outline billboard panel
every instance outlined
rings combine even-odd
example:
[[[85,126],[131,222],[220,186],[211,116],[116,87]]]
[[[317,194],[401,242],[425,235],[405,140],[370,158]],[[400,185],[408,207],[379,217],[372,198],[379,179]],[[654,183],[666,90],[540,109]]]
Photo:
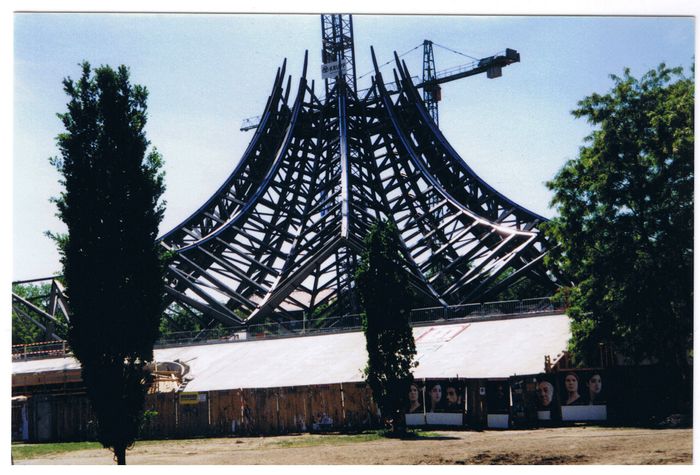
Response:
[[[463,381],[444,379],[438,380],[428,380],[425,387],[426,413],[464,413],[465,407],[465,386]]]
[[[416,381],[410,385],[408,397],[409,402],[406,412],[406,425],[421,425],[425,424],[442,425],[462,425],[465,411],[465,381],[447,379]]]
[[[536,409],[537,403],[536,391],[537,387],[537,378],[534,376],[515,376],[510,379],[510,389],[512,401],[510,414],[511,416],[511,423],[516,427],[529,427],[536,424],[537,417],[537,413]]]
[[[538,421],[546,423],[559,420],[560,416],[559,400],[556,389],[557,383],[554,374],[541,374],[537,379],[536,389],[537,401],[537,417]]]
[[[508,414],[510,409],[510,388],[507,380],[496,380],[492,381],[488,381],[486,385],[487,414]]]
[[[604,375],[602,371],[594,370],[574,370],[565,372],[560,375],[560,392],[562,421],[596,421],[607,420],[607,401],[603,383]]]

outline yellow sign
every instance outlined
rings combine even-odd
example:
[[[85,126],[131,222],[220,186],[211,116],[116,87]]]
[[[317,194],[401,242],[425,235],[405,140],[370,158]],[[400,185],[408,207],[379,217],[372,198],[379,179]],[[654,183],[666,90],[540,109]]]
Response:
[[[182,392],[179,396],[179,402],[181,405],[194,404],[198,404],[199,402],[199,396],[198,392]]]

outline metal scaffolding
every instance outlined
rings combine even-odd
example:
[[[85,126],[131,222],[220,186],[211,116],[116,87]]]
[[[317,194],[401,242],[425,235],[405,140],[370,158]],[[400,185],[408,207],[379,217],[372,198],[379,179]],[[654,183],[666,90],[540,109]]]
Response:
[[[392,219],[400,231],[411,285],[423,304],[443,306],[486,300],[521,279],[530,278],[553,287],[541,263],[547,247],[538,225],[547,220],[507,199],[478,177],[445,139],[426,108],[406,66],[396,56],[392,90],[388,91],[372,50],[375,71],[370,90],[360,98],[355,94],[354,75],[343,69],[329,82],[324,100],[320,99],[307,80],[307,57],[296,91],[296,98],[290,103],[291,78],[284,84],[286,63],[278,70],[270,97],[254,136],[237,169],[201,208],[161,239],[163,244],[177,256],[169,268],[167,289],[172,300],[203,318],[228,325],[299,320],[303,315],[317,317],[358,313],[354,276],[363,248],[363,241],[374,221]],[[343,51],[352,51],[345,38],[324,19],[324,39],[332,33],[343,43]],[[340,58],[324,51],[324,59]]]

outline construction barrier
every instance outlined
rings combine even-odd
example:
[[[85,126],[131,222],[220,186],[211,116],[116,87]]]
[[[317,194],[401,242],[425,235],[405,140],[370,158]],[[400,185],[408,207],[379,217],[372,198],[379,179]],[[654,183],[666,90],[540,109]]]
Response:
[[[664,374],[655,367],[619,367],[610,369],[570,369],[538,374],[488,379],[417,379],[409,393],[410,406],[406,412],[406,423],[411,426],[493,429],[551,427],[578,422],[617,424],[637,423],[665,410],[670,403],[661,398]],[[151,439],[282,434],[307,432],[356,431],[380,427],[380,417],[368,386],[361,382],[322,385],[195,392],[165,392],[149,394],[146,399],[142,438]],[[84,391],[41,393],[31,393],[31,387],[14,385],[25,394],[16,394],[12,401],[12,440],[37,442],[90,440],[95,438],[94,417]]]

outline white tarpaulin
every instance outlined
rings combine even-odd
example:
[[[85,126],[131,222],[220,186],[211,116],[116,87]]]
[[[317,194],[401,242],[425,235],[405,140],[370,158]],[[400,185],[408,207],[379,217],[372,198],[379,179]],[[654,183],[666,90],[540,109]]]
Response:
[[[261,340],[243,340],[214,344],[157,349],[154,354],[157,361],[179,361],[189,365],[191,379],[185,391],[201,391],[249,388],[280,387],[363,381],[361,370],[366,364],[365,338],[362,331],[336,334]],[[564,314],[477,322],[414,327],[419,366],[413,371],[416,378],[491,378],[506,377],[516,374],[531,374],[544,371],[545,354],[554,357],[565,349],[570,336],[569,321]],[[29,373],[77,368],[77,362],[69,358],[14,362],[12,366],[13,373]]]

